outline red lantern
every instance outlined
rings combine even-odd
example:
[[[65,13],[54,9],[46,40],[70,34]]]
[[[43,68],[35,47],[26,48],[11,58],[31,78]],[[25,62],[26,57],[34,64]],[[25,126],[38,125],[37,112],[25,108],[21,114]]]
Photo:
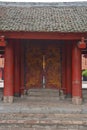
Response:
[[[81,49],[85,49],[86,47],[86,43],[84,41],[84,37],[82,37],[82,40],[78,43],[78,47]]]
[[[6,46],[6,42],[4,38],[4,36],[0,36],[0,45],[1,47],[5,47]]]

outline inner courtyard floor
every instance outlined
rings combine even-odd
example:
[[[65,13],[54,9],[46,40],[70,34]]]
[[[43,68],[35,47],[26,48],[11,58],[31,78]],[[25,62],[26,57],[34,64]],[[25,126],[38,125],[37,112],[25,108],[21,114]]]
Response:
[[[55,92],[51,93],[48,93],[48,96],[45,92],[42,96],[41,93],[42,90],[34,94],[34,91],[33,91],[31,91],[30,95],[25,95],[21,97],[14,97],[14,103],[3,103],[2,99],[0,102],[0,130],[6,130],[4,129],[11,130],[51,130],[87,130],[87,100],[84,100],[82,104],[80,105],[76,105],[72,104],[72,102],[70,98],[68,99],[60,99],[58,94],[57,96],[57,91],[53,90]],[[39,90],[34,90],[37,91]]]
[[[49,89],[31,89],[27,91],[29,92],[24,94],[19,97],[14,97],[14,102],[12,103],[4,103],[3,100],[3,90],[0,90],[0,113],[20,113],[24,112],[29,113],[55,113],[53,112],[60,113],[87,113],[87,89],[83,89],[82,91],[83,93],[83,97],[82,101],[83,100],[81,105],[74,105],[72,102],[72,98],[66,98],[66,97],[63,93],[63,95],[58,91],[60,90],[53,89],[55,90]]]
[[[73,105],[70,99],[66,100],[67,99],[56,101],[50,101],[52,102],[41,100],[42,101],[38,100],[38,101],[34,99],[30,98],[31,99],[27,98],[28,99],[21,97],[23,98],[15,98],[13,103],[12,104],[0,102],[0,130],[6,130],[4,129],[11,130],[48,130],[87,130],[87,101],[83,101],[85,102],[81,105]]]

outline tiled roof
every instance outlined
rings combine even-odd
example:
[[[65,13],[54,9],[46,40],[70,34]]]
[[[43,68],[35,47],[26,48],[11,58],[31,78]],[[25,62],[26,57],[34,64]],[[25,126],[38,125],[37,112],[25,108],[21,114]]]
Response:
[[[21,3],[6,3],[0,2],[0,31],[22,31],[39,32],[87,32],[87,2],[79,3],[80,4],[74,3],[69,4],[65,3],[55,3],[51,4],[47,3],[43,4],[37,3],[39,4],[31,3],[25,3],[27,4]]]

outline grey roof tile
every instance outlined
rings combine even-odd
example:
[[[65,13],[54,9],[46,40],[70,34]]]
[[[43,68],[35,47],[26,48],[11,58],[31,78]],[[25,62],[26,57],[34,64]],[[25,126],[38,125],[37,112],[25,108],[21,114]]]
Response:
[[[10,5],[10,4],[1,3],[0,6],[0,30],[3,31],[28,31],[35,32],[33,31],[42,32],[87,32],[87,3],[86,1],[84,5],[83,2],[81,7],[81,3],[80,2],[80,6],[74,4],[73,6],[65,6],[67,5],[60,6],[60,3],[58,6],[55,4],[57,6],[52,6],[52,4],[48,6],[33,6],[30,4],[32,6],[29,6],[29,2],[25,7],[25,5],[19,4],[14,3]]]

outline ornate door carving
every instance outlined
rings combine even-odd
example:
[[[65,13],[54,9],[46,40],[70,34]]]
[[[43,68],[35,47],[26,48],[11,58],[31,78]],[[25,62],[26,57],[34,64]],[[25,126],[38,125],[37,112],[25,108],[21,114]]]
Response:
[[[29,88],[40,88],[42,85],[42,54],[40,48],[41,47],[37,45],[36,47],[36,45],[32,45],[32,43],[30,46],[30,44],[26,46],[26,87]]]
[[[31,44],[27,44],[26,47],[26,53],[25,57],[26,61],[26,87],[29,88],[60,88],[61,86],[61,63],[60,52],[60,48],[56,45],[46,45],[43,50],[40,45]],[[44,49],[44,53],[43,51]]]
[[[49,88],[60,88],[61,86],[61,65],[60,52],[60,48],[57,46],[49,45],[51,46],[48,46],[46,53],[46,87]]]

